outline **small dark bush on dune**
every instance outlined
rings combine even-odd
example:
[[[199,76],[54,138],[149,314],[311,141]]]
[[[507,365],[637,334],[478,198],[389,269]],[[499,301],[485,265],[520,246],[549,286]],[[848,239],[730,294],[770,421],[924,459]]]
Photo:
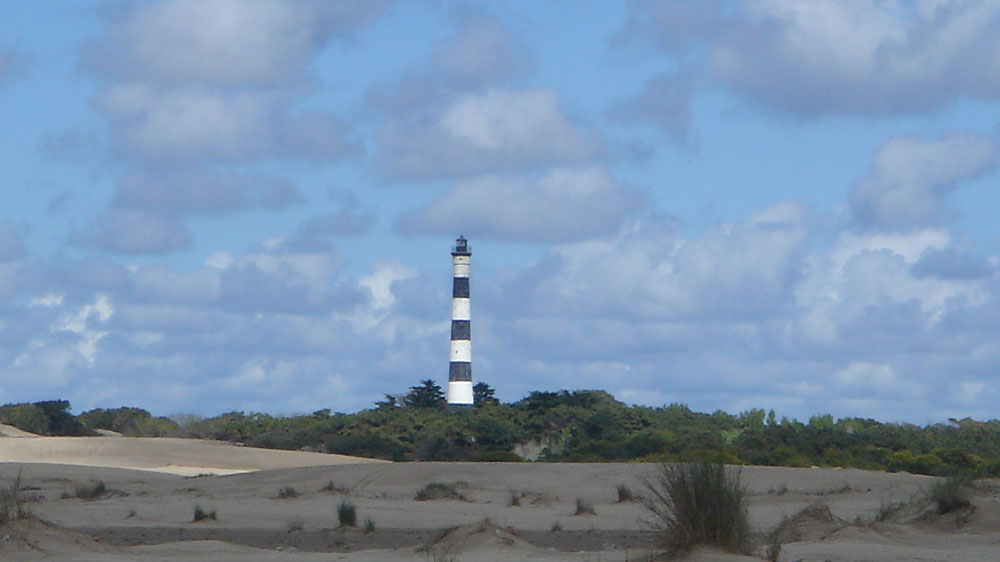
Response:
[[[194,510],[193,521],[198,522],[208,519],[215,520],[217,519],[217,515],[216,511],[207,512],[203,510],[201,506],[196,506]]]
[[[644,503],[653,516],[653,526],[660,533],[669,554],[673,555],[682,554],[698,544],[712,545],[734,552],[747,552],[750,532],[746,491],[741,485],[739,470],[728,470],[722,463],[703,462],[690,464],[663,464],[646,483],[648,497]]]
[[[937,515],[943,515],[961,509],[967,508],[971,506],[971,501],[969,496],[969,492],[972,483],[970,478],[958,476],[949,478],[937,482],[929,489],[929,499],[935,504]]]
[[[298,494],[294,487],[289,486],[285,486],[280,489],[278,496],[279,499],[290,499],[297,498]]]
[[[596,515],[596,512],[592,504],[589,503],[582,498],[577,498],[576,502],[576,506],[575,510],[574,515]]]
[[[619,484],[617,487],[618,499],[618,503],[632,502],[635,498],[630,488],[624,484]]]
[[[449,484],[433,482],[426,485],[423,489],[419,490],[415,496],[416,501],[450,500],[469,501],[466,497],[457,491],[455,484]]]
[[[341,527],[355,527],[357,522],[357,515],[356,508],[352,502],[342,501],[338,507],[338,519]]]
[[[108,489],[103,481],[98,481],[83,485],[78,485],[75,489],[75,497],[80,499],[89,500],[97,499],[108,493]]]

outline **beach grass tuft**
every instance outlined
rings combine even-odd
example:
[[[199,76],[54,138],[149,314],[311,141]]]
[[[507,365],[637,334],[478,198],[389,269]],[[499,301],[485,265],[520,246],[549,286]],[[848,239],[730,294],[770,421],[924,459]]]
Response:
[[[701,463],[663,464],[654,475],[645,482],[649,497],[644,503],[653,516],[652,524],[661,535],[664,545],[671,554],[683,553],[700,544],[716,546],[733,552],[748,552],[750,533],[747,493],[740,481],[739,469],[728,470],[721,462],[703,462]]]

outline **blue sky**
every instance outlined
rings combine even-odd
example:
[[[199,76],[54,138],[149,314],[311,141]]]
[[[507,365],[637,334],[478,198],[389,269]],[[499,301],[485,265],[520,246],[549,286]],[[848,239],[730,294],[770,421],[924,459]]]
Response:
[[[1000,5],[969,0],[860,1],[716,0],[498,2],[247,0],[56,1],[0,2],[0,180],[4,192],[0,231],[0,395],[4,403],[67,397],[77,410],[133,404],[163,415],[177,413],[355,411],[428,377],[446,383],[452,241],[462,233],[472,242],[474,377],[494,385],[502,400],[517,400],[532,390],[600,388],[631,404],[682,403],[703,411],[767,408],[799,419],[822,413],[924,423],[955,417],[995,418],[1000,364],[1000,235],[998,184],[1000,102]]]

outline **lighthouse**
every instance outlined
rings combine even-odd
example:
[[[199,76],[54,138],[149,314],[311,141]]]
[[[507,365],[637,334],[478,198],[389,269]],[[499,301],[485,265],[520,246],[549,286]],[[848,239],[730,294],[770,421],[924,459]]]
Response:
[[[471,252],[466,239],[460,235],[452,252],[453,270],[453,293],[450,350],[449,381],[447,391],[447,401],[450,406],[472,406],[474,402],[472,385],[471,356],[470,292],[469,277]]]

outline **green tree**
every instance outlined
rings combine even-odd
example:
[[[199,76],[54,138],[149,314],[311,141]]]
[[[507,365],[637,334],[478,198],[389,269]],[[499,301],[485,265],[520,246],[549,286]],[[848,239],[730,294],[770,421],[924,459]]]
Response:
[[[499,400],[494,397],[495,391],[490,385],[484,382],[479,382],[473,386],[473,391],[474,403],[477,407],[481,407],[489,405],[495,405],[499,404]]]
[[[431,379],[421,380],[421,385],[411,387],[409,391],[404,398],[404,403],[407,407],[416,408],[442,408],[445,404],[445,396],[442,388]]]

